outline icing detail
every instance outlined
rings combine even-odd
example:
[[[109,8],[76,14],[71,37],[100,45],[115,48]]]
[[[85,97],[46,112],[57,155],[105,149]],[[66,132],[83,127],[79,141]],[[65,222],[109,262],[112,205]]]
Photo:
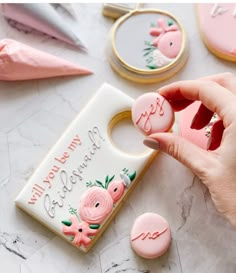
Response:
[[[79,210],[79,214],[82,220],[92,224],[101,224],[104,220],[109,214],[112,210],[113,206],[123,195],[126,187],[130,185],[131,181],[133,181],[136,176],[136,171],[130,175],[127,168],[124,168],[121,175],[122,181],[112,181],[116,175],[111,176],[107,175],[104,182],[97,180],[94,182],[87,182],[86,185],[88,187],[93,187],[86,192],[85,192],[80,201]]]
[[[134,124],[143,134],[148,135],[155,133],[164,132],[169,131],[173,124],[174,120],[174,112],[170,104],[164,97],[159,94],[155,92],[151,92],[142,95],[138,97],[132,107],[132,120]]]
[[[158,238],[160,236],[169,229],[168,228],[168,227],[163,230],[164,231],[158,232],[159,231],[153,232],[154,233],[147,231],[149,232],[143,232],[141,233],[137,236],[130,240],[133,241],[134,241],[138,239],[144,240],[147,239],[154,240]]]
[[[129,174],[129,170],[126,168],[124,168],[120,174],[120,176],[125,186],[125,187],[129,187],[129,186],[134,179],[135,179],[136,175],[136,171],[135,171],[131,174]]]
[[[80,200],[79,208],[79,212],[73,207],[69,206],[69,213],[76,217],[78,220],[78,222],[85,223],[89,224],[89,229],[99,229],[101,224],[113,210],[114,206],[117,202],[123,195],[125,191],[125,187],[129,186],[136,176],[136,171],[129,175],[129,170],[126,168],[124,168],[122,173],[120,174],[123,179],[119,181],[112,181],[116,175],[109,177],[109,175],[106,176],[104,182],[97,180],[96,179],[94,183],[90,181],[86,183],[86,187],[92,187],[87,191],[86,191]],[[62,223],[66,226],[71,227],[71,229],[66,229],[67,233],[66,234],[64,225],[62,231],[65,235],[73,235],[74,229],[72,226],[74,224],[69,220],[63,220]],[[71,240],[78,245],[80,244],[81,240]],[[83,241],[85,246],[89,245],[91,241]],[[74,223],[78,226],[77,222]],[[78,243],[75,242],[78,241]]]
[[[36,202],[38,198],[40,198],[45,190],[46,189],[42,187],[37,184],[34,184],[32,188],[32,192],[33,194],[31,196],[30,200],[28,200],[28,204],[35,204],[35,202]]]
[[[93,236],[97,234],[98,230],[99,229],[96,229],[90,228],[89,224],[83,221],[81,222],[80,223],[76,217],[77,216],[72,216],[71,215],[70,220],[72,224],[69,226],[63,226],[63,234],[68,236],[72,236],[74,237],[72,243],[75,245],[81,247],[79,246],[84,245],[86,248],[91,242],[91,238],[88,236]]]
[[[174,24],[173,20],[169,19],[167,20],[168,26],[170,26]]]
[[[72,224],[73,223],[69,220],[63,220],[62,223],[67,226],[71,226]]]
[[[97,187],[92,187],[81,197],[80,202],[79,210],[79,214],[82,220],[88,222],[86,223],[95,224],[101,224],[107,217],[111,212],[113,208],[113,202],[112,198],[106,189],[104,189]]]
[[[169,224],[167,222],[163,217],[157,214],[153,213],[146,213],[139,216],[135,221],[132,228],[130,236],[130,243],[133,250],[139,255],[144,258],[151,259],[159,257],[165,253],[169,246],[171,242],[171,236]]]
[[[129,96],[107,84],[104,84],[93,98],[71,124],[58,141],[50,151],[43,162],[32,176],[29,181],[16,200],[16,204],[56,233],[59,234],[69,242],[76,246],[82,251],[86,252],[95,242],[100,237],[108,223],[115,215],[121,206],[117,206],[108,190],[109,184],[115,181],[120,181],[124,186],[124,193],[119,199],[123,204],[122,199],[133,187],[128,187],[128,183],[131,183],[132,179],[136,179],[136,174],[143,172],[143,168],[153,158],[156,153],[152,151],[143,154],[130,157],[130,155],[125,153],[117,153],[117,149],[111,144],[107,132],[109,128],[112,117],[123,111],[131,108],[133,101]],[[101,109],[100,105],[104,102],[105,97],[110,103]],[[120,179],[120,171],[123,173],[124,177]],[[93,185],[85,185],[91,180]],[[96,240],[92,239],[96,236]]]
[[[129,187],[129,185],[130,185],[132,181],[129,176],[123,173],[120,173],[120,176],[124,185],[126,186],[124,187]]]
[[[98,224],[91,224],[88,226],[92,229],[99,229],[100,225]]]
[[[135,123],[136,123],[137,126],[142,120],[143,127],[143,131],[146,133],[149,133],[152,129],[152,125],[150,117],[153,115],[157,114],[156,113],[161,116],[163,116],[164,115],[163,104],[165,100],[163,97],[162,102],[159,97],[157,97],[155,102],[151,104],[150,103],[149,109],[142,112],[138,118]]]
[[[168,20],[161,19],[157,19],[157,27],[152,23],[149,32],[151,36],[156,37],[152,42],[145,41],[146,48],[144,48],[144,57],[146,57],[147,67],[151,69],[154,69],[168,65],[171,62],[177,57],[180,51],[182,43],[182,34],[179,30],[176,24],[174,24],[173,20],[167,19]]]
[[[105,182],[104,183],[98,180],[97,180],[94,182],[88,181],[90,182],[86,182],[86,186],[88,187],[97,186],[102,188],[107,189],[109,184],[113,179],[116,176],[114,175],[111,177],[110,177],[107,175],[105,179]]]
[[[214,4],[210,12],[210,13],[212,17],[217,17],[215,16],[221,15],[228,11],[228,9],[224,9],[221,5],[217,4]]]
[[[236,36],[235,32],[236,24],[236,7],[235,3],[222,3],[218,4],[198,4],[198,9],[197,9],[199,20],[200,31],[204,39],[203,39],[206,45],[210,50],[214,54],[219,57],[231,61],[236,61],[236,56],[235,52],[236,46]]]
[[[107,190],[108,190],[108,192],[113,200],[114,205],[122,196],[125,190],[125,183],[124,185],[123,181],[114,181],[110,183]]]

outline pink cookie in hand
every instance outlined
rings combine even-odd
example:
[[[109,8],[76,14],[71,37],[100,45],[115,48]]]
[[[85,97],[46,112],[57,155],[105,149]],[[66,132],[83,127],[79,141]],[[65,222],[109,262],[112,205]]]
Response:
[[[165,253],[170,245],[171,241],[171,236],[169,224],[167,222],[163,217],[157,214],[153,213],[145,213],[136,219],[131,231],[131,235],[130,240],[132,249],[140,256],[147,259],[151,259],[159,257]]]
[[[132,119],[134,124],[142,133],[146,135],[150,135],[154,133],[163,132],[169,131],[174,122],[174,111],[169,103],[164,97],[154,91],[153,93],[148,93],[141,96],[134,102],[132,109]]]
[[[180,112],[179,122],[180,134],[183,137],[195,144],[203,149],[207,150],[208,141],[211,136],[211,130],[213,125],[219,118],[215,113],[208,125],[203,128],[199,130],[192,129],[191,126],[192,121],[199,108],[201,104],[199,101],[196,101]]]

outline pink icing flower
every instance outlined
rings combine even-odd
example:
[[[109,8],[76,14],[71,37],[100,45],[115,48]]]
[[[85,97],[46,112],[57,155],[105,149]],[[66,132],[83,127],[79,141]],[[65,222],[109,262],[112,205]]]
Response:
[[[90,240],[89,236],[93,236],[99,231],[96,229],[91,229],[89,226],[89,224],[83,221],[80,223],[77,218],[76,216],[72,216],[71,218],[70,216],[71,226],[63,226],[63,234],[71,236],[74,236],[74,238],[72,242],[75,245],[81,247],[79,246],[84,245],[86,248],[91,242],[91,238]]]
[[[114,181],[110,183],[107,190],[112,198],[114,203],[115,204],[122,196],[125,190],[125,186],[123,181]]]
[[[79,211],[80,218],[84,221],[85,221],[91,224],[101,224],[107,217],[109,215],[113,208],[113,200],[112,198],[106,189],[101,188],[97,187],[92,187],[82,196],[80,200]]]
[[[158,27],[150,29],[150,34],[153,36],[158,36],[154,40],[152,44],[157,47],[162,54],[169,58],[176,58],[181,49],[182,41],[182,35],[181,31],[179,31],[177,26],[173,24],[169,26],[167,26],[165,20],[160,18],[157,22]]]

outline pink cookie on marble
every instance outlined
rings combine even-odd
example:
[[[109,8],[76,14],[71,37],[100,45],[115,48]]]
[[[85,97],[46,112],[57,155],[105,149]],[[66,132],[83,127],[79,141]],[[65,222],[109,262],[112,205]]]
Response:
[[[170,245],[171,241],[171,234],[169,225],[165,219],[161,216],[157,214],[153,213],[145,213],[140,216],[136,219],[132,228],[131,233],[130,240],[132,249],[140,256],[147,259],[153,259],[162,256],[166,252]]]
[[[169,103],[164,97],[159,94],[155,92],[151,92],[140,96],[134,103],[132,107],[132,119],[134,124],[142,133],[146,135],[150,135],[154,133],[163,132],[169,131],[174,122],[174,111]]]
[[[197,14],[200,32],[204,42],[210,51],[217,56],[226,60],[236,62],[236,7],[235,3],[201,3],[197,5]]]

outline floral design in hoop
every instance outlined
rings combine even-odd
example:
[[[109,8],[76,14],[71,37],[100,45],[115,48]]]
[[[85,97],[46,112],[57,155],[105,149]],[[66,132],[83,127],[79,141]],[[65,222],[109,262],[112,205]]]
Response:
[[[178,55],[181,49],[182,43],[182,34],[177,25],[176,26],[172,20],[157,19],[157,25],[152,24],[149,32],[151,36],[156,37],[151,41],[145,41],[145,45],[148,46],[143,50],[145,51],[144,56],[146,57],[147,67],[151,69],[156,69],[167,65],[175,59]]]

